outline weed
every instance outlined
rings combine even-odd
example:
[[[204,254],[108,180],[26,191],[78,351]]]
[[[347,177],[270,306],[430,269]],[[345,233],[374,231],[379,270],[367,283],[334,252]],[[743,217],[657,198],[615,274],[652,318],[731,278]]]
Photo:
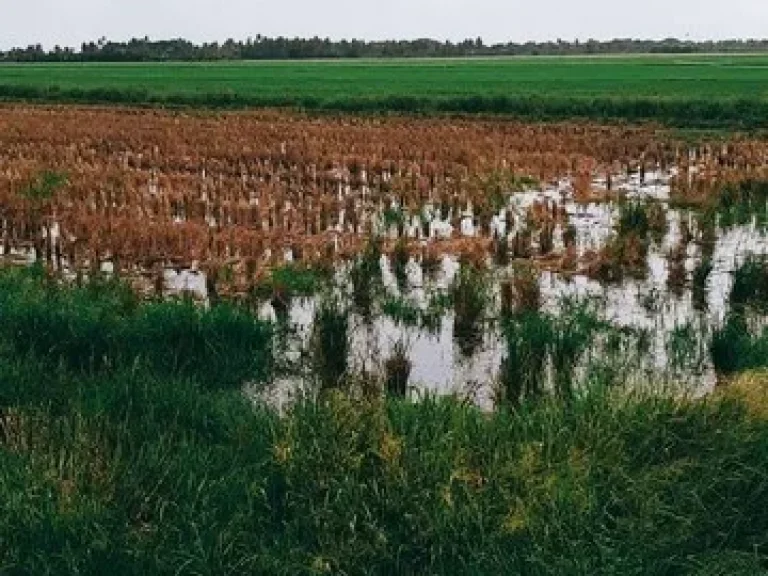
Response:
[[[332,296],[326,296],[319,303],[314,316],[312,340],[312,356],[314,373],[323,389],[339,388],[347,372],[350,347],[350,313],[339,300]]]
[[[406,243],[402,238],[396,244],[391,255],[391,263],[394,275],[396,279],[399,288],[401,292],[406,291],[408,286],[408,274],[407,267],[410,261],[410,252]]]
[[[455,315],[454,320],[454,337],[462,354],[466,356],[472,356],[483,339],[483,323],[490,296],[487,272],[475,265],[469,264],[462,264],[451,288],[451,298],[453,302]]]
[[[386,383],[387,392],[391,395],[402,398],[406,396],[408,382],[412,368],[412,363],[408,357],[409,352],[407,344],[402,340],[395,343],[390,357],[385,361]]]

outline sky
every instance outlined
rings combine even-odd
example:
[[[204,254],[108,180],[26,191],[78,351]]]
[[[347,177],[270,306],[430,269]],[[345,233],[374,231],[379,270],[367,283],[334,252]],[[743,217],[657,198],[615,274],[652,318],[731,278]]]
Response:
[[[260,34],[267,36],[353,38],[368,40],[430,38],[454,41],[481,36],[487,43],[516,41],[609,39],[619,37],[658,39],[670,37],[695,39],[760,38],[768,36],[768,0],[364,0],[0,0],[0,49],[39,43],[48,48],[58,45],[79,47],[83,41],[92,41],[104,36],[114,41],[147,36],[153,39],[185,38],[196,42],[221,41],[231,38],[241,40]]]

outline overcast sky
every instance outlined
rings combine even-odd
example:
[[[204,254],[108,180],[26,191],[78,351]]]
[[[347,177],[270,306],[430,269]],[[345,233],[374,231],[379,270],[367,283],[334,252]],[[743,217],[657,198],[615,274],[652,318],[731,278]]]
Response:
[[[121,40],[148,35],[154,39],[183,37],[197,42],[246,38],[255,35],[379,39],[411,39],[421,37],[456,40],[481,36],[488,42],[587,38],[606,39],[617,37],[711,39],[768,37],[768,0],[305,0],[0,0],[0,49],[37,43],[49,48],[56,44],[72,46],[104,36],[110,39]]]

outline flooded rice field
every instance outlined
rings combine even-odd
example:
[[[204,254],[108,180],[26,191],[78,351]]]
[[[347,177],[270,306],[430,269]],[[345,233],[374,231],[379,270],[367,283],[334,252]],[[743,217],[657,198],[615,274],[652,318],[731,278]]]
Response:
[[[678,391],[699,395],[712,391],[718,380],[708,349],[713,331],[721,327],[728,312],[733,272],[751,258],[768,254],[768,235],[755,216],[746,223],[727,225],[715,220],[704,233],[695,210],[670,207],[669,182],[675,170],[647,175],[641,183],[638,174],[618,181],[624,202],[656,203],[664,209],[665,231],[650,242],[645,262],[635,276],[607,282],[579,271],[536,270],[535,277],[541,310],[552,315],[568,314],[575,303],[589,307],[593,314],[617,329],[624,329],[627,340],[613,358],[598,359],[613,362],[625,382],[666,384]],[[406,278],[399,283],[391,258],[381,256],[379,266],[385,299],[400,306],[384,305],[380,314],[368,319],[359,314],[351,314],[350,364],[357,373],[380,369],[398,346],[404,346],[411,365],[409,382],[414,391],[460,394],[485,404],[493,400],[507,350],[503,327],[501,285],[513,278],[519,262],[499,263],[488,257],[483,279],[490,284],[490,298],[477,326],[477,341],[466,345],[457,331],[456,313],[449,305],[430,326],[424,326],[414,311],[428,313],[433,301],[450,292],[462,267],[461,258],[449,254],[441,256],[437,270],[426,271],[420,258],[410,257],[406,266]],[[615,236],[621,209],[620,202],[576,203],[570,183],[566,179],[555,186],[510,195],[507,211],[523,215],[534,205],[548,202],[566,212],[578,258],[601,249]],[[295,358],[309,346],[319,297],[298,297],[291,302],[283,322],[291,329]],[[334,286],[351,291],[347,266],[335,274]],[[301,386],[301,378],[288,378],[277,385],[281,395]],[[507,229],[502,215],[494,234],[503,239],[514,238],[516,228]],[[274,306],[266,302],[260,309],[260,315],[279,322]],[[554,231],[553,253],[564,249],[563,229]],[[204,290],[202,279],[188,277],[184,289]],[[474,234],[470,210],[464,216],[462,234]],[[583,367],[596,360],[587,353],[581,360]],[[701,278],[702,262],[708,272]]]
[[[742,277],[737,301],[765,279],[757,258],[768,253],[768,145],[745,137],[690,144],[653,128],[454,120],[317,118],[273,113],[192,116],[155,112],[0,108],[0,199],[3,259],[20,264],[39,262],[72,282],[101,273],[127,280],[149,297],[190,297],[204,306],[234,300],[274,323],[281,373],[272,393],[281,399],[297,391],[360,379],[403,393],[456,393],[483,404],[547,389],[566,395],[595,379],[634,385],[662,383],[693,394],[705,394],[717,384],[720,367],[713,355],[713,341],[732,317],[734,277]],[[750,313],[748,327],[759,330],[764,320],[759,306]]]

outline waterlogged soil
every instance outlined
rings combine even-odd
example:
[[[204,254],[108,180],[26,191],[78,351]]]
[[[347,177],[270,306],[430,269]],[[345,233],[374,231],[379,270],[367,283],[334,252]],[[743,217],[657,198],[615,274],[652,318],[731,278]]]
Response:
[[[675,176],[675,169],[613,178],[613,191],[628,199],[660,203],[666,208],[667,232],[650,245],[644,278],[626,277],[618,283],[603,283],[577,271],[567,273],[542,271],[539,280],[543,310],[557,315],[564,299],[591,300],[602,318],[617,327],[631,328],[645,335],[648,345],[633,363],[617,357],[624,381],[665,383],[690,393],[705,394],[716,385],[716,376],[707,351],[711,332],[722,323],[727,312],[733,272],[750,256],[768,254],[768,233],[755,222],[726,228],[716,224],[712,240],[688,242],[682,263],[685,270],[685,285],[671,291],[669,254],[680,244],[682,228],[696,228],[696,212],[669,207],[670,179]],[[477,335],[479,344],[469,353],[461,348],[454,332],[454,312],[448,309],[435,329],[409,326],[382,313],[369,320],[352,314],[350,366],[353,372],[382,373],[384,363],[397,343],[405,343],[412,366],[409,383],[413,393],[460,394],[482,404],[492,402],[506,348],[499,320],[499,281],[509,275],[510,267],[494,265],[489,258],[492,293],[496,296]],[[567,178],[549,186],[509,193],[507,208],[515,217],[506,219],[503,209],[491,224],[492,233],[503,237],[524,228],[526,211],[535,203],[550,202],[567,211],[569,224],[576,233],[576,245],[579,256],[600,250],[616,233],[619,205],[617,201],[576,202],[571,182]],[[414,258],[407,264],[408,280],[406,290],[400,289],[387,257],[381,257],[382,278],[387,293],[423,310],[433,294],[447,293],[460,267],[458,256],[444,255],[437,273],[428,277]],[[317,297],[293,298],[287,320],[281,324],[285,336],[281,345],[288,358],[298,361],[308,350]],[[166,268],[162,271],[165,294],[192,294],[204,302],[208,299],[205,272],[188,268]],[[436,215],[431,222],[429,237],[420,241],[424,244],[444,237],[469,237],[477,235],[470,206],[463,213],[459,231]],[[703,249],[710,252],[712,268],[705,285],[706,305],[696,305],[691,282],[692,272],[701,261]],[[270,394],[282,400],[307,387],[305,377],[294,375],[279,380]],[[690,334],[684,363],[670,361],[670,341],[684,328]],[[19,262],[33,262],[31,251],[15,251],[5,256]],[[420,221],[405,222],[405,235],[418,237]],[[562,226],[555,228],[553,252],[563,250]],[[266,302],[259,312],[264,318],[278,321],[272,305]],[[598,191],[606,189],[605,180],[594,180],[592,189]],[[396,225],[383,232],[393,239],[399,235]],[[101,270],[110,273],[113,265],[105,261]],[[347,281],[341,271],[336,282],[341,285]],[[584,373],[589,362],[589,355],[581,361]]]
[[[639,385],[650,382],[689,394],[702,395],[712,390],[718,381],[707,349],[712,331],[721,325],[727,313],[733,272],[751,256],[768,254],[768,233],[755,223],[726,228],[717,224],[712,242],[705,247],[706,241],[687,243],[682,264],[685,270],[685,285],[670,290],[670,254],[680,243],[683,225],[695,229],[695,211],[669,208],[669,180],[675,170],[665,173],[646,174],[642,182],[638,174],[614,182],[627,198],[660,203],[666,207],[667,232],[649,248],[645,277],[641,279],[629,277],[617,283],[603,283],[580,273],[541,272],[539,282],[544,310],[557,315],[565,298],[592,301],[601,318],[618,327],[632,328],[647,339],[647,345],[634,361],[616,357],[614,364],[622,371],[623,381]],[[479,338],[481,343],[470,356],[462,352],[454,333],[454,312],[446,311],[437,331],[408,326],[383,315],[368,321],[353,315],[351,366],[356,370],[379,370],[397,342],[406,342],[412,367],[410,383],[414,393],[456,393],[483,404],[492,402],[505,350],[497,302],[491,305]],[[615,235],[619,208],[616,202],[575,203],[569,181],[565,180],[556,185],[510,196],[510,208],[522,215],[533,202],[550,199],[565,207],[577,234],[576,243],[580,254],[597,250]],[[424,309],[431,294],[448,290],[460,267],[458,258],[447,255],[436,277],[428,280],[414,259],[408,264],[408,289],[401,294],[388,260],[384,256],[380,265],[387,290]],[[288,317],[295,334],[296,353],[310,341],[316,298],[294,300]],[[693,271],[701,261],[703,249],[710,252],[712,269],[705,282],[705,305],[696,305],[691,279]],[[687,337],[683,359],[671,360],[675,337],[682,332]],[[279,396],[283,397],[301,386],[298,378],[290,378],[278,383]],[[507,276],[508,268],[491,264],[494,294],[498,295],[498,279]],[[185,288],[201,287],[200,279],[185,278]],[[473,235],[471,219],[467,217],[462,234]],[[275,318],[271,305],[265,305],[261,313],[268,318]],[[581,360],[585,372],[589,357]]]

